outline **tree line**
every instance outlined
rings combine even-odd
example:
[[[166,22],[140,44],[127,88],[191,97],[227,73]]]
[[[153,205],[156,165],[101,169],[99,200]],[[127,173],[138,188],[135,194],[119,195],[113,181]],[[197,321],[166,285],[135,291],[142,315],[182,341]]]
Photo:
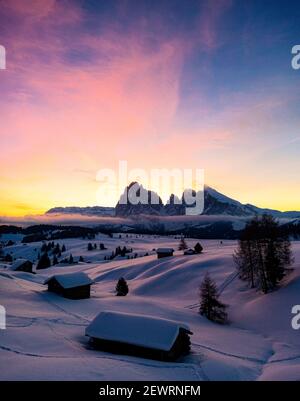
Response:
[[[277,221],[270,215],[265,214],[261,216],[256,216],[247,223],[238,242],[238,246],[233,257],[238,273],[240,279],[248,283],[250,287],[258,289],[265,293],[275,290],[279,285],[282,280],[289,271],[294,259],[292,253],[290,240]],[[199,313],[212,321],[219,323],[228,323],[227,306],[219,300],[219,294],[216,284],[209,274],[206,274],[200,286],[199,296],[200,300],[199,305]]]

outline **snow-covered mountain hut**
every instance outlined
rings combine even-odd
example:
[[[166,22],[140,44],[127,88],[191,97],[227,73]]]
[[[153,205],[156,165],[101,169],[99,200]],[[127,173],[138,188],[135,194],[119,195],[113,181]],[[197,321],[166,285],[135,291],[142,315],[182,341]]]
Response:
[[[11,270],[16,271],[21,271],[31,273],[33,273],[32,270],[33,263],[30,260],[21,258],[14,261],[11,266]]]
[[[43,284],[48,284],[48,291],[50,291],[60,295],[66,298],[73,299],[84,299],[90,297],[90,288],[93,281],[85,273],[81,272],[77,272],[73,273],[60,274],[54,275],[46,280]]]
[[[156,251],[158,259],[161,258],[166,257],[173,256],[174,250],[173,248],[158,248]]]

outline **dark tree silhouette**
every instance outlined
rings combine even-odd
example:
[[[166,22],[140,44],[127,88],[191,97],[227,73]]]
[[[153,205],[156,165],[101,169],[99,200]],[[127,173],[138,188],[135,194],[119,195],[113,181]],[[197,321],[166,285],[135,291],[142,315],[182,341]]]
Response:
[[[58,264],[58,260],[56,255],[54,255],[52,263],[52,265],[57,265]]]
[[[44,269],[50,267],[51,265],[50,259],[47,253],[48,252],[46,252],[42,254],[39,260],[36,268],[37,270],[42,269]]]
[[[181,237],[178,247],[178,250],[184,250],[188,249],[188,247],[184,238],[185,237]]]
[[[45,243],[43,243],[41,247],[41,252],[43,253],[47,251],[47,244]]]
[[[116,295],[119,296],[126,296],[128,294],[129,290],[126,280],[122,277],[118,280],[118,282],[116,286]]]
[[[201,245],[198,241],[194,247],[194,250],[196,254],[198,254],[202,253],[203,249],[202,245]]]
[[[123,258],[126,254],[127,253],[130,251],[128,250],[127,249],[125,246],[120,250],[120,254]]]
[[[121,255],[121,248],[119,245],[117,248],[116,246],[115,253],[116,256]]]
[[[12,262],[13,260],[12,255],[10,254],[6,254],[4,258],[4,261],[7,262]]]
[[[282,232],[280,227],[276,220],[271,215],[264,215],[260,217],[256,217],[247,223],[239,241],[238,248],[234,255],[234,260],[238,269],[240,278],[248,282],[252,288],[260,288],[265,294],[275,288],[285,275],[288,268],[293,263],[290,241]]]
[[[227,315],[226,310],[227,306],[220,302],[218,298],[218,293],[216,285],[214,281],[210,278],[209,274],[206,274],[200,286],[200,304],[199,313],[204,316],[208,319],[214,322],[223,324],[227,322]]]
[[[74,262],[74,260],[72,254],[70,254],[68,262],[69,264],[73,264]]]
[[[79,258],[79,262],[84,262],[84,259],[81,255]]]
[[[66,248],[64,244],[63,243],[61,250],[61,252],[65,252],[66,250]]]
[[[53,253],[57,255],[57,253],[58,255],[60,251],[60,247],[58,243],[57,243],[53,251]]]
[[[87,249],[88,251],[92,251],[93,249],[93,247],[91,243],[88,243]]]

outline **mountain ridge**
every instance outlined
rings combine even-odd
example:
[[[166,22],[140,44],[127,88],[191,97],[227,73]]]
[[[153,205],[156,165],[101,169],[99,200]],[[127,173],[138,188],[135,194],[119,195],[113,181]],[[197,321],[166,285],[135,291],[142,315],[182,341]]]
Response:
[[[88,216],[105,216],[128,217],[132,217],[140,215],[165,216],[176,216],[185,215],[185,208],[193,205],[186,205],[183,194],[180,200],[176,195],[171,194],[166,204],[163,203],[160,197],[156,192],[146,189],[137,182],[133,182],[126,187],[117,204],[115,207],[105,207],[101,206],[81,207],[74,206],[68,207],[55,207],[48,210],[45,214],[76,214]],[[209,186],[204,186],[204,210],[202,215],[219,215],[228,216],[249,217],[262,214],[267,213],[279,218],[300,218],[300,211],[279,211],[274,209],[262,208],[256,206],[248,203],[244,204],[234,199],[219,192]],[[128,190],[132,188],[135,185],[135,192],[137,196],[144,195],[148,202],[147,204],[138,203],[133,202],[128,195]],[[183,192],[192,191],[195,196],[196,192],[188,189]],[[151,202],[154,198],[155,203]],[[181,204],[177,203],[181,200]]]

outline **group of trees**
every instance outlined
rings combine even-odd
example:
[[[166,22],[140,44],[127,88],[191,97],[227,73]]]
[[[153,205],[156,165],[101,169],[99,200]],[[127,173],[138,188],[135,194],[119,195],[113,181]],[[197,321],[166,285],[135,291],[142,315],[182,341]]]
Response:
[[[66,252],[66,246],[63,244],[61,247],[59,243],[55,244],[53,240],[52,242],[51,242],[46,243],[45,241],[42,245],[40,251],[42,252],[38,254],[37,270],[38,269],[44,269],[49,267],[52,265],[56,265],[59,263],[59,259],[62,255],[62,252]],[[73,263],[73,258],[72,254],[70,254],[69,259],[65,259],[63,260],[64,262]],[[52,253],[53,256],[52,263],[48,253]]]
[[[182,236],[179,243],[178,248],[178,250],[184,250],[188,249],[188,246],[186,242],[184,237]],[[203,249],[202,245],[201,245],[198,241],[194,247],[194,253],[198,254],[202,253]]]
[[[97,245],[96,243],[92,244],[93,243],[88,243],[87,248],[88,251],[96,250],[97,249]],[[100,243],[99,245],[99,249],[101,250],[105,250],[107,249],[103,243]]]
[[[119,245],[115,250],[114,255],[117,256],[119,255],[123,257],[127,254],[132,252],[134,250],[131,248],[126,248],[126,247],[125,245],[122,249]]]
[[[109,255],[104,256],[104,260],[111,260],[115,258],[116,256],[120,256],[125,257],[127,253],[127,258],[129,259],[131,257],[128,254],[133,252],[133,250],[132,248],[128,248],[125,246],[123,247],[117,246],[113,252]],[[132,254],[132,258],[136,258],[138,255],[136,252],[133,256]]]
[[[284,236],[278,223],[271,215],[264,215],[261,217],[257,217],[248,222],[242,234],[237,250],[234,255],[234,259],[238,269],[240,278],[250,284],[251,288],[259,288],[265,293],[275,288],[285,275],[287,270],[293,261],[290,242],[288,238]]]
[[[15,244],[12,240],[8,240],[5,244],[1,243],[0,246],[0,258],[5,262],[11,262],[13,261],[13,257],[12,257],[11,253],[6,253],[5,255],[4,251],[5,247],[11,246]]]
[[[11,254],[7,253],[4,257],[4,261],[7,262],[12,262],[13,260],[13,258]]]
[[[63,244],[61,248],[59,243],[55,244],[53,240],[52,242],[47,242],[49,243],[44,242],[42,245],[41,250],[42,253],[48,252],[52,252],[52,253],[57,255],[60,254],[61,256],[61,253],[66,251],[66,248],[64,244]]]
[[[240,279],[248,282],[251,287],[261,289],[264,294],[275,289],[286,274],[293,261],[290,242],[287,236],[283,233],[279,224],[271,215],[264,215],[250,220],[243,231],[238,244],[238,248],[234,254],[234,258],[239,274]],[[207,273],[200,287],[200,304],[199,313],[205,316],[210,320],[220,323],[224,323],[228,321],[226,310],[227,306],[220,301],[217,287],[215,283]]]
[[[36,269],[43,269],[47,268],[51,266],[51,262],[47,252],[43,252],[38,261]]]

